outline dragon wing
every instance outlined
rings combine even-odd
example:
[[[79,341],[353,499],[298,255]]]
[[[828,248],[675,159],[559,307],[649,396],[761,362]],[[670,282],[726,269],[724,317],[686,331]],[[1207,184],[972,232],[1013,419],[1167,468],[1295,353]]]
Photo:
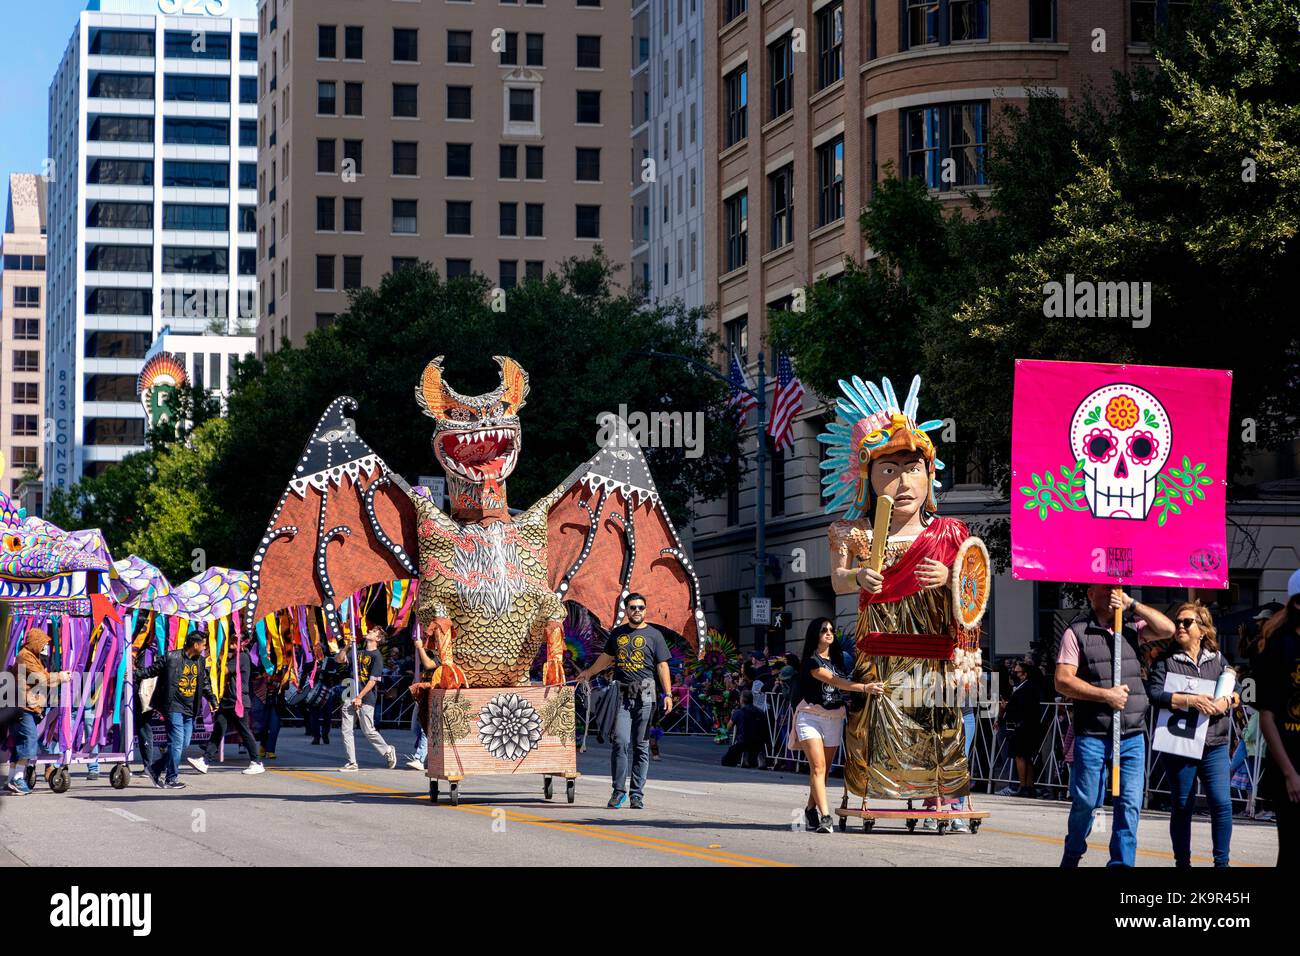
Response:
[[[358,408],[355,399],[344,395],[334,400],[322,415],[271,518],[252,560],[245,621],[251,629],[257,619],[285,608],[303,605],[322,606],[330,635],[337,641],[342,635],[338,613],[338,601],[363,588],[386,581],[415,577],[415,511],[406,483],[356,435],[355,422],[345,414]]]
[[[595,456],[571,473],[555,490],[531,507],[521,521],[546,521],[549,586],[563,599],[583,605],[607,628],[623,622],[626,595],[638,591],[647,597],[647,620],[680,633],[694,648],[706,629],[697,576],[657,491],[642,452],[622,419],[611,415],[612,434]]]

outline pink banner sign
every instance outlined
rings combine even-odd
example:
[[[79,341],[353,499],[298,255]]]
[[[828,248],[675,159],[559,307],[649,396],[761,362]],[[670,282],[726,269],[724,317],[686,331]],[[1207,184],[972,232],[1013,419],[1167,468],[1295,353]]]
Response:
[[[1231,371],[1190,368],[1016,360],[1012,422],[1011,545],[1014,578],[1069,582],[1227,588],[1229,575],[1225,517],[1226,453]]]

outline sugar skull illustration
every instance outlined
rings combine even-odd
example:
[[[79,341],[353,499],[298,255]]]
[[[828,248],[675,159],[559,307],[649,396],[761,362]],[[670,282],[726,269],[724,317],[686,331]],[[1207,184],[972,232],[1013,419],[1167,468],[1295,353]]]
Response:
[[[1169,416],[1160,401],[1149,391],[1130,384],[1109,384],[1088,394],[1076,408],[1069,427],[1069,440],[1072,458],[1082,463],[1084,500],[1095,517],[1144,520],[1158,496],[1157,480],[1171,452],[1172,438]]]

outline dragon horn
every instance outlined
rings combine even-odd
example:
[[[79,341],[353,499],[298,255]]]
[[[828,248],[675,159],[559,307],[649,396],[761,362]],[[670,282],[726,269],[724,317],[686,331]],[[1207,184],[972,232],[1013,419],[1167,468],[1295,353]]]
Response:
[[[444,356],[440,355],[436,357],[427,365],[415,390],[417,402],[424,413],[435,420],[442,417],[449,399],[442,376],[442,364]]]
[[[529,380],[527,372],[514,360],[505,356],[493,356],[500,368],[500,378],[503,389],[502,400],[509,404],[515,412],[524,404],[529,391]]]

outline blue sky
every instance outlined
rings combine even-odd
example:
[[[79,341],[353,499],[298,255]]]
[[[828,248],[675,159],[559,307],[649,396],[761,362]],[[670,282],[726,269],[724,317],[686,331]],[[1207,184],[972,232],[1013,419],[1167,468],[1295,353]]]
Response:
[[[48,87],[73,31],[79,12],[85,8],[85,0],[40,0],[40,2],[6,3],[4,28],[0,33],[0,115],[0,203],[7,201],[8,175],[13,172],[39,172],[47,153],[47,115]]]

